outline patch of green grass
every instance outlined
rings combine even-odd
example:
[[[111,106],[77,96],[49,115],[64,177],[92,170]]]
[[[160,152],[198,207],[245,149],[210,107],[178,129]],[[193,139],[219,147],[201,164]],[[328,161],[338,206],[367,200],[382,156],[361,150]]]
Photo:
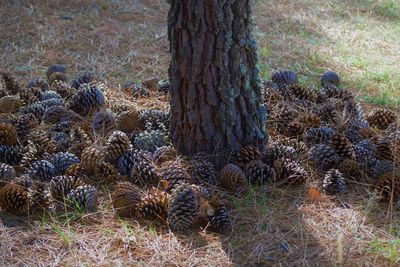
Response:
[[[398,1],[392,0],[384,0],[383,3],[378,6],[378,9],[381,14],[387,17],[391,18],[395,18],[399,17],[400,11],[400,5]]]
[[[148,226],[148,231],[152,236],[156,236],[157,234],[157,227],[153,224],[152,224]]]
[[[60,237],[63,242],[65,246],[70,247],[72,243],[72,239],[71,238],[59,225],[55,224],[52,225],[52,230]]]
[[[400,104],[400,100],[391,96],[386,92],[381,93],[383,94],[377,95],[366,95],[361,97],[360,99],[365,102],[382,106],[399,106]]]
[[[267,203],[268,197],[267,192],[264,191],[266,190],[260,190],[260,188],[256,188],[252,186],[250,186],[245,196],[241,198],[232,197],[231,200],[232,204],[234,205],[235,209],[239,210],[254,209],[256,206],[258,210],[263,213],[267,213],[269,208],[269,206]]]
[[[284,8],[272,12],[271,21],[279,19],[279,23],[258,25],[258,33],[257,37],[261,52],[259,52],[260,62],[259,66],[261,75],[265,79],[271,70],[284,69],[294,70],[298,73],[300,84],[319,87],[319,76],[328,69],[336,71],[342,79],[342,86],[361,94],[361,99],[371,103],[382,105],[396,106],[400,104],[397,100],[400,96],[400,79],[397,75],[400,71],[398,63],[400,59],[398,51],[400,47],[400,20],[391,19],[396,16],[400,18],[400,2],[393,0],[380,0],[336,1],[331,5],[323,5],[318,1],[308,1],[306,6],[298,3],[295,10],[280,15]],[[262,14],[268,11],[275,3],[264,3],[260,1],[258,5]]]
[[[375,239],[373,241],[369,243],[369,250],[366,252],[371,253],[378,254],[380,255],[389,261],[391,265],[397,264],[400,257],[400,239],[387,240]]]
[[[128,238],[133,238],[139,234],[139,233],[133,225],[128,221],[126,221],[122,219],[120,219],[120,221],[122,228],[124,232]]]

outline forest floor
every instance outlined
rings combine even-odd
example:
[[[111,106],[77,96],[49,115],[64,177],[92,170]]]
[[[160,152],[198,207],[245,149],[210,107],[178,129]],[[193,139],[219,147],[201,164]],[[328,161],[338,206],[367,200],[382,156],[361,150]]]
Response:
[[[400,210],[378,202],[375,195],[366,188],[350,188],[348,194],[339,198],[326,197],[310,198],[305,187],[297,188],[270,188],[266,191],[254,188],[243,198],[234,200],[234,226],[232,232],[225,235],[212,234],[205,230],[186,235],[171,234],[165,227],[149,221],[123,220],[116,218],[110,207],[110,194],[105,188],[98,213],[86,215],[75,213],[57,216],[43,215],[39,220],[28,218],[22,221],[0,212],[0,265],[62,265],[117,266],[121,265],[166,266],[225,266],[229,265],[278,266],[333,266],[337,261],[339,252],[343,251],[345,266],[397,266],[400,262]],[[93,70],[108,87],[118,89],[127,79],[141,81],[155,77],[166,78],[169,59],[166,18],[169,7],[165,0],[83,0],[68,4],[61,0],[47,1],[0,1],[0,67],[15,73],[23,83],[36,76],[44,77],[47,68],[54,63],[66,64],[71,75],[84,70]],[[306,0],[256,0],[254,10],[255,33],[258,43],[261,74],[265,79],[275,69],[291,69],[298,73],[302,84],[317,86],[320,73],[331,68],[340,74],[343,84],[354,92],[361,102],[394,107],[399,106],[400,69],[400,4],[395,0],[344,0],[328,1]],[[166,104],[167,99],[155,99],[153,95],[148,101],[157,101]],[[343,244],[343,250],[338,249],[338,241]]]

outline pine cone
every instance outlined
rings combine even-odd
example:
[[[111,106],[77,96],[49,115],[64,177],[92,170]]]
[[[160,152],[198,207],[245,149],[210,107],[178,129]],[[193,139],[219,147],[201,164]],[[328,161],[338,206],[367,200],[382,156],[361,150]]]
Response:
[[[71,145],[67,152],[69,152],[78,156],[78,157],[81,156],[82,152],[84,149],[92,144],[92,142],[88,135],[82,128],[79,127],[71,129],[70,138]]]
[[[199,200],[191,186],[186,184],[182,184],[174,189],[169,199],[168,206],[168,219],[167,219],[169,226],[172,231],[188,231],[196,219],[199,208]]]
[[[242,147],[235,157],[235,162],[240,166],[244,166],[248,163],[255,160],[260,160],[261,158],[261,154],[260,150],[256,147],[251,145],[247,145],[247,146]]]
[[[17,118],[13,120],[13,124],[15,127],[17,132],[18,138],[21,143],[25,143],[26,140],[31,130],[36,127],[39,123],[39,122],[36,117],[32,114],[24,114],[26,115],[21,115],[17,117]]]
[[[18,84],[13,76],[10,75],[12,74],[2,72],[1,74],[4,81],[5,89],[12,95],[18,94],[18,93],[20,90],[20,85]]]
[[[321,118],[321,121],[326,123],[327,124],[333,123],[339,115],[339,108],[337,108],[337,103],[335,102],[341,102],[336,99],[330,98],[325,99],[320,105],[315,106],[312,110],[315,114]]]
[[[140,121],[141,129],[146,129],[145,125],[151,125],[150,129],[147,126],[147,130],[163,130],[162,129],[164,125],[166,130],[167,129],[169,128],[169,119],[170,115],[169,111],[158,110],[152,109],[148,109],[143,111],[140,113]]]
[[[52,84],[56,82],[65,82],[67,81],[67,77],[65,73],[57,72],[56,72],[52,74],[51,75],[48,80],[48,83],[51,84]]]
[[[171,84],[169,80],[160,80],[157,84],[157,91],[162,92],[160,93],[168,94],[170,91]]]
[[[297,85],[293,85],[289,87],[290,95],[296,99],[303,99],[308,100],[312,102],[316,102],[317,98],[317,96],[316,92],[312,89],[305,87],[304,87]]]
[[[96,84],[83,84],[80,88],[72,97],[70,104],[70,108],[74,111],[83,116],[87,116],[90,113],[97,110],[105,105],[105,98],[103,93],[100,87]]]
[[[41,182],[49,182],[55,175],[55,168],[53,164],[46,160],[39,160],[41,161],[34,162],[31,166],[28,171],[28,174],[31,178]]]
[[[371,139],[377,136],[377,133],[371,128],[361,128],[363,129],[359,129],[359,133],[362,138],[367,139]]]
[[[353,146],[355,147],[357,146],[362,148],[366,150],[371,154],[375,148],[375,145],[372,141],[367,139],[364,139],[362,140],[355,145]]]
[[[130,149],[131,145],[129,138],[124,132],[118,131],[114,131],[108,138],[105,147],[107,157],[112,163],[116,160],[123,154]]]
[[[59,105],[55,105],[46,109],[44,113],[42,118],[45,123],[50,124],[69,121],[73,121],[75,122],[80,121],[83,119],[78,114],[71,110]]]
[[[55,143],[56,147],[55,146],[55,151],[64,151],[68,149],[70,145],[70,139],[68,134],[61,132],[49,132],[51,135],[51,142],[54,143]]]
[[[386,130],[390,124],[395,122],[396,120],[397,122],[397,117],[395,113],[387,109],[378,108],[373,110],[372,110],[370,114],[366,118],[371,127],[375,127],[381,130]]]
[[[147,154],[141,151],[134,149],[130,149],[120,156],[118,160],[118,168],[121,175],[128,175],[130,174],[132,170],[134,165],[138,162],[142,160],[150,160],[150,156]]]
[[[232,223],[229,215],[229,211],[227,206],[223,201],[215,199],[209,202],[209,207],[207,211],[207,212],[211,226],[214,231],[221,232],[225,232],[231,229],[232,227]]]
[[[219,176],[217,182],[219,186],[229,191],[234,193],[236,196],[241,197],[245,195],[246,193],[248,188],[248,184],[246,176],[242,169],[238,166],[234,164],[228,164],[220,171]]]
[[[357,144],[353,146],[355,153],[355,158],[356,160],[360,165],[365,167],[373,156],[372,155],[372,148],[371,150],[359,144]]]
[[[18,177],[13,180],[12,179],[12,183],[14,183],[22,187],[27,190],[32,187],[32,185],[36,182],[30,178],[29,175],[25,174]]]
[[[76,93],[77,89],[74,88],[69,85],[69,84],[62,81],[56,81],[51,84],[51,89],[53,90],[62,96],[63,98],[68,99],[72,98],[72,96]]]
[[[146,96],[149,95],[149,90],[140,84],[134,81],[129,81],[124,84],[123,89],[126,92],[130,94],[135,98],[142,96]]]
[[[117,185],[112,194],[112,204],[118,215],[126,217],[132,217],[137,213],[138,209],[138,205],[144,197],[145,195],[140,188],[133,184],[129,182],[121,182],[117,184]]]
[[[61,175],[65,173],[65,172],[71,165],[79,163],[80,161],[77,156],[71,153],[67,152],[58,152],[52,156],[50,161],[54,166],[56,175]]]
[[[355,144],[363,140],[362,136],[359,133],[358,129],[354,128],[350,128],[344,131],[345,138],[346,137],[351,143]]]
[[[42,101],[51,100],[49,99],[58,100],[62,102],[63,102],[63,99],[60,94],[59,95],[56,91],[50,90],[48,90],[44,92],[43,91],[40,97],[40,100]]]
[[[158,130],[153,130],[147,131],[147,130],[140,133],[134,138],[134,142],[133,142],[135,146],[136,147],[141,150],[152,152],[152,153],[159,147],[165,146],[167,143],[167,137],[164,131]]]
[[[79,178],[75,176],[55,176],[50,182],[50,191],[52,198],[61,201],[68,195],[72,189],[76,189],[80,186],[82,186],[86,184]]]
[[[47,131],[42,131],[38,130],[30,133],[28,137],[28,145],[32,144],[30,145],[36,146],[36,148],[44,153],[48,153],[51,154],[56,152],[57,148],[57,144],[53,139],[52,141],[51,133]]]
[[[133,108],[134,108],[131,102],[127,100],[115,99],[110,99],[108,102],[108,106],[109,106],[112,112],[119,116],[122,113],[130,110]],[[118,124],[118,119],[117,122]]]
[[[284,109],[284,110],[279,111],[277,121],[276,119],[276,123],[279,125],[277,126],[285,126],[294,121],[298,115],[292,110],[288,109]]]
[[[382,160],[374,159],[376,160],[371,160],[368,167],[370,168],[372,178],[377,178],[383,174],[389,172],[393,172],[394,168],[395,170],[394,162],[386,160]]]
[[[276,71],[271,74],[271,79],[272,81],[280,86],[286,85],[289,86],[297,83],[297,75],[295,72],[287,70],[279,70],[281,71]]]
[[[88,174],[84,167],[83,167],[81,163],[77,163],[70,165],[65,171],[63,174],[66,176],[67,176],[86,177]]]
[[[10,146],[0,145],[0,162],[12,165],[17,165],[21,162],[22,158],[21,151],[22,150],[21,147],[15,146]]]
[[[311,128],[304,133],[303,138],[304,142],[309,145],[324,143],[331,139],[334,135],[336,131],[332,128],[323,126],[322,127],[316,128]]]
[[[360,104],[352,100],[348,100],[350,101],[346,101],[345,104],[343,112],[343,117],[344,121],[359,121],[364,123],[362,124],[368,124],[368,122],[366,121],[364,121],[364,113]]]
[[[338,154],[341,159],[349,158],[350,159],[355,159],[355,154],[354,149],[351,143],[344,135],[340,133],[336,133],[336,134],[332,136],[329,142],[330,146],[335,149],[336,153]]]
[[[176,150],[173,146],[161,146],[163,147],[158,147],[154,152],[152,157],[153,161],[157,164],[162,164],[167,161],[171,161],[175,160],[178,156],[178,152]]]
[[[49,81],[53,80],[52,79],[52,76],[55,77],[55,74],[64,74],[65,78],[65,79],[62,80],[64,81],[66,80],[66,70],[65,66],[57,64],[51,66],[47,69],[46,74],[46,75],[50,85],[51,84],[53,83]]]
[[[101,163],[99,162],[104,162],[105,158],[105,152],[103,147],[97,146],[91,146],[84,149],[81,156],[81,161],[82,165],[88,172],[93,173],[95,172],[97,164]]]
[[[279,139],[274,145],[278,144],[278,146],[284,146],[293,148],[295,151],[296,156],[300,156],[305,155],[308,151],[309,150],[306,144],[303,142],[293,138],[281,138],[283,139]],[[290,153],[292,153],[291,150],[292,149],[289,149]],[[288,154],[286,157],[290,157]]]
[[[35,105],[43,107],[43,108],[45,111],[50,108],[54,106],[63,106],[64,104],[62,99],[56,99],[52,98],[54,99],[49,99],[36,102],[29,106],[33,106]],[[34,113],[37,118],[42,118],[42,117],[45,112],[41,112],[36,115],[36,113]],[[22,110],[21,111],[22,113]]]
[[[158,176],[154,165],[151,161],[147,159],[142,157],[134,164],[132,169],[130,173],[130,177],[135,181],[135,183],[139,184],[143,186],[147,186],[154,185],[158,183]]]
[[[47,82],[43,79],[39,77],[33,79],[28,82],[28,88],[37,88],[44,92],[48,90],[49,90],[49,86]]]
[[[298,120],[304,130],[307,130],[314,127],[319,127],[321,123],[321,121],[320,117],[314,114],[306,114],[304,115],[299,117]]]
[[[16,173],[15,169],[11,166],[7,164],[3,163],[0,163],[0,188],[11,181],[16,178]]]
[[[0,206],[3,210],[12,214],[19,215],[25,215],[28,213],[30,204],[29,202],[29,198],[27,190],[21,186],[14,183],[9,183],[0,189]]]
[[[342,89],[332,84],[327,86],[322,89],[322,93],[326,95],[327,98],[336,98],[342,100],[348,100],[352,98],[352,97],[351,93],[347,90],[346,89]]]
[[[378,159],[390,160],[394,160],[394,154],[392,150],[393,143],[392,145],[389,139],[380,139],[376,144],[376,145],[373,150],[373,156],[374,156]]]
[[[18,97],[14,96],[3,96],[0,100],[0,112],[3,113],[13,113],[19,110],[22,105],[23,105],[23,101]]]
[[[130,133],[138,129],[139,127],[139,122],[140,116],[139,112],[135,109],[131,109],[128,111],[123,112],[118,116],[117,121],[117,129],[121,131],[126,133]]]
[[[340,79],[337,73],[333,71],[327,71],[323,73],[321,77],[321,84],[323,88],[325,88],[331,85],[338,86],[339,86],[340,80]]]
[[[69,133],[72,127],[72,122],[70,121],[66,121],[64,122],[60,122],[53,125],[49,130],[51,132],[56,132]]]
[[[297,138],[303,136],[304,132],[305,129],[304,129],[302,124],[297,121],[292,121],[294,122],[290,122],[286,127],[282,127],[282,132],[286,137]]]
[[[44,183],[38,182],[34,182],[30,188],[28,190],[28,194],[30,201],[30,209],[31,213],[34,213],[38,211],[40,212],[48,209],[50,205],[50,195],[48,187]]]
[[[30,105],[35,102],[39,101],[41,98],[43,93],[41,89],[36,87],[31,87],[33,88],[25,88],[21,90],[20,89],[19,96],[22,101],[23,99],[24,104],[26,105]]]
[[[93,73],[88,72],[84,72],[75,76],[70,82],[70,86],[76,89],[80,89],[78,88],[83,84],[87,84],[93,81],[94,80],[94,76]]]
[[[189,163],[188,172],[191,178],[191,182],[195,184],[206,185],[216,185],[217,173],[217,172],[214,166],[211,162],[206,159],[198,157],[198,158],[194,157]]]
[[[167,193],[156,188],[152,188],[144,197],[143,196],[137,206],[138,212],[141,216],[146,217],[156,217],[161,218],[165,221],[167,219],[168,207],[169,196]]]
[[[247,178],[250,184],[253,184],[262,185],[271,180],[275,180],[276,177],[275,170],[272,168],[267,164],[265,164],[259,160],[255,160],[250,162],[246,165],[245,172]]]
[[[177,160],[175,161],[168,161],[163,164],[159,169],[158,171],[160,178],[161,179],[165,180],[168,182],[168,186],[167,191],[169,192],[172,190],[181,183],[189,183],[190,181],[190,176],[187,170],[186,166],[184,166],[183,162]]]
[[[346,190],[345,180],[342,174],[339,170],[335,169],[330,169],[325,175],[322,186],[324,190],[327,194],[336,194],[345,192]]]
[[[281,160],[277,160],[274,164],[274,168],[276,173],[276,179],[278,184],[287,185],[293,185],[298,184],[303,182],[308,178],[308,174],[300,164],[296,162],[289,159],[279,159]]]
[[[81,186],[76,187],[78,188],[73,189],[68,193],[67,198],[69,205],[74,208],[78,208],[80,210],[87,212],[92,212],[96,211],[98,204],[98,194],[97,190],[94,186],[88,185],[85,185]]]
[[[48,159],[49,155],[42,147],[30,140],[29,139],[28,143],[20,153],[22,152],[22,158],[20,161],[20,165],[24,167],[29,167],[32,163],[37,161],[41,159],[42,158]]]
[[[276,143],[268,149],[263,156],[263,157],[262,161],[267,164],[273,167],[273,163],[277,160],[283,158],[287,158],[294,159],[299,157],[300,155],[296,152],[295,148],[291,146],[285,145],[278,143]]]
[[[310,149],[309,154],[309,160],[321,171],[326,171],[332,168],[336,167],[340,160],[339,156],[336,152],[331,146],[323,144],[317,144]]]
[[[102,183],[107,183],[105,184],[111,183],[117,180],[119,173],[118,169],[109,163],[107,162],[100,162],[96,168],[94,175],[95,175],[96,179],[96,181],[98,181]]]
[[[17,132],[15,126],[11,125],[12,124],[0,123],[0,144],[3,145],[9,145],[7,146],[15,145],[17,142]]]
[[[116,127],[116,120],[113,113],[108,110],[104,110],[102,111],[98,111],[94,116],[92,122],[92,127],[95,132],[102,135],[105,135]]]

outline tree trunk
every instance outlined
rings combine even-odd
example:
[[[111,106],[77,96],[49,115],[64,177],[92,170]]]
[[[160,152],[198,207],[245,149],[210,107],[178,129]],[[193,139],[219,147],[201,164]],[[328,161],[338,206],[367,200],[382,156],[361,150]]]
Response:
[[[267,135],[265,131],[266,109],[263,103],[262,90],[258,75],[256,47],[256,42],[252,35],[251,0],[170,0],[169,20],[168,24],[171,58],[170,72],[171,88],[171,136],[175,146],[183,154],[190,155],[196,152],[215,152],[221,149],[229,149],[236,152],[242,145],[253,144],[263,145]]]

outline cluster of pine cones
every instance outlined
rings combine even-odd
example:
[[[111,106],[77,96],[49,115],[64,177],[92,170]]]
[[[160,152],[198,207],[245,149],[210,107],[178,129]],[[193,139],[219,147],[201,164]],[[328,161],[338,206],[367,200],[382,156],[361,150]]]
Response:
[[[229,229],[231,225],[227,203],[213,194],[208,185],[215,186],[216,171],[212,163],[201,155],[189,160],[180,157],[176,151],[169,143],[169,110],[140,109],[131,101],[118,101],[105,97],[111,92],[90,73],[82,73],[68,80],[65,67],[61,65],[54,65],[47,70],[47,79],[37,78],[30,81],[27,86],[22,86],[8,73],[1,73],[0,86],[0,109],[2,113],[0,124],[0,208],[5,211],[17,215],[33,214],[53,210],[77,209],[83,212],[93,212],[97,210],[101,186],[111,190],[114,210],[121,216],[139,216],[163,219],[175,231],[187,231],[200,217],[218,232]],[[156,94],[166,95],[169,91],[169,81],[162,80],[155,83],[146,84],[128,83],[123,87],[123,93],[132,98],[145,97],[154,89]]]
[[[285,70],[272,73],[272,81],[265,81],[265,102],[270,111],[267,127],[271,137],[264,157],[268,158],[269,162],[274,165],[279,180],[284,179],[292,181],[294,177],[312,177],[311,172],[317,174],[316,181],[326,194],[336,194],[346,192],[346,184],[352,181],[363,184],[370,184],[380,195],[384,200],[397,199],[400,195],[400,175],[399,162],[400,129],[397,116],[394,112],[384,108],[375,108],[365,115],[362,108],[356,101],[352,92],[340,87],[340,78],[335,72],[327,71],[321,76],[321,89],[304,87],[298,84],[296,73]]]
[[[231,207],[225,197],[227,191],[238,197],[245,195],[250,185],[272,184],[287,186],[305,183],[315,171],[322,190],[329,194],[345,193],[348,180],[371,181],[385,199],[399,196],[400,180],[396,149],[400,136],[395,113],[385,109],[377,109],[365,116],[351,93],[339,87],[339,76],[333,72],[327,72],[321,77],[322,89],[318,90],[297,85],[297,75],[290,71],[280,71],[273,73],[271,81],[265,81],[265,103],[270,112],[267,127],[270,137],[262,150],[253,145],[243,146],[239,152],[221,151],[213,155],[199,153],[191,157],[181,156],[169,142],[169,110],[139,109],[132,101],[114,101],[106,97],[110,91],[90,73],[82,73],[68,80],[65,67],[54,64],[46,73],[47,79],[35,78],[24,87],[19,85],[9,73],[1,73],[0,96],[0,208],[10,213],[21,215],[65,207],[90,212],[96,211],[100,193],[99,186],[110,188],[113,208],[121,216],[158,219],[167,224],[174,231],[188,231],[193,225],[202,224],[216,231],[225,231],[231,229]],[[169,94],[169,81],[162,81],[139,84],[132,82],[126,84],[123,89],[131,98],[146,97],[154,90],[156,94]]]

